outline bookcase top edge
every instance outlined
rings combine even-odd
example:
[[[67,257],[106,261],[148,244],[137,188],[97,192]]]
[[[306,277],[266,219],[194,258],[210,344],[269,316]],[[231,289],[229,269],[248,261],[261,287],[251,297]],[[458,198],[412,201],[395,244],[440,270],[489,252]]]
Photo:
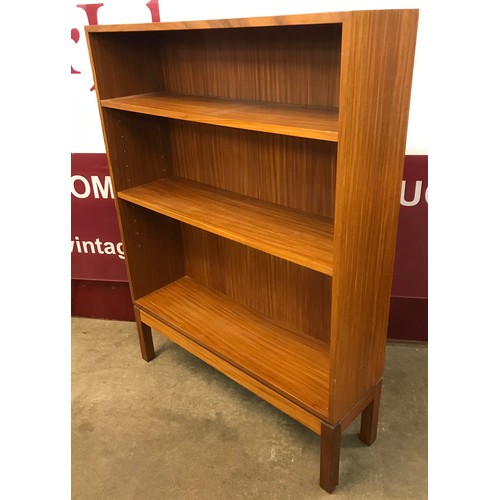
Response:
[[[201,29],[234,28],[276,26],[280,26],[304,24],[317,24],[342,23],[352,13],[348,12],[330,12],[326,13],[300,14],[287,15],[221,19],[158,22],[148,23],[126,24],[93,25],[85,27],[86,31],[91,32],[142,31],[161,31],[178,30]]]
[[[354,14],[368,11],[343,11],[341,12],[330,12],[273,16],[204,20],[178,21],[126,24],[115,24],[86,26],[85,30],[90,33],[103,32],[120,32],[159,31],[201,29],[232,28],[280,26],[307,24],[328,24],[343,23]],[[372,12],[386,12],[387,10],[396,11],[411,11],[418,12],[418,9],[386,9]]]

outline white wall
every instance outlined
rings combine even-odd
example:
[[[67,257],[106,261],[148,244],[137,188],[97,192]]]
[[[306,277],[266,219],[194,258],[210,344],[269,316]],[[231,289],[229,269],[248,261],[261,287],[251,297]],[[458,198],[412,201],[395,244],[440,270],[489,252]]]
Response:
[[[159,0],[160,17],[161,21],[180,21],[202,19],[213,19],[322,12],[393,8],[419,8],[420,12],[410,110],[410,115],[406,150],[406,154],[428,154],[428,118],[426,81],[428,76],[427,64],[429,27],[427,11],[423,9],[425,1],[349,0],[338,1],[312,0],[276,0],[272,1],[252,0],[241,2],[234,0],[230,2],[220,0],[188,1]],[[71,153],[98,153],[105,152],[95,95],[90,89],[93,83],[83,27],[88,24],[85,12],[77,6],[76,0],[69,19],[71,29],[76,28],[81,35],[77,44],[71,39],[69,52],[72,66],[81,73],[70,77],[71,117]],[[98,11],[99,24],[151,22],[151,14],[146,6],[147,0],[99,0],[104,4]],[[89,0],[85,3],[99,3]]]

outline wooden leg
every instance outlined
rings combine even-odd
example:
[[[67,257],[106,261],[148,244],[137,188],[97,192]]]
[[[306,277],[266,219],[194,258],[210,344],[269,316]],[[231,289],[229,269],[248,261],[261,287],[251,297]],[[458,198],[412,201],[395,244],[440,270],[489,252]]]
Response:
[[[149,361],[155,358],[154,344],[153,343],[151,328],[147,325],[141,321],[140,314],[140,310],[134,305],[134,310],[138,333],[142,357],[144,360]]]
[[[361,427],[359,436],[362,441],[369,445],[373,444],[377,436],[378,422],[381,394],[382,380],[377,385],[374,398],[370,404],[363,410],[361,420]]]
[[[339,422],[334,427],[322,421],[321,425],[320,446],[320,486],[329,493],[333,492],[339,481],[340,440],[341,432],[341,427]]]

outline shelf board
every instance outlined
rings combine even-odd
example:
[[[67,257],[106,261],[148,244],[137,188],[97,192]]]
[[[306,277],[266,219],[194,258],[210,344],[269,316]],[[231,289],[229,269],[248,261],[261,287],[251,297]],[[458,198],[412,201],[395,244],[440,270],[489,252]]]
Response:
[[[268,320],[222,294],[200,284],[188,277],[184,277],[137,300],[137,306],[174,329],[309,411],[323,418],[327,418],[329,358],[327,346],[317,340],[299,336],[272,324]]]
[[[162,92],[158,92],[101,100],[103,107],[208,124],[307,138],[324,140],[334,142],[338,142],[338,110],[306,106],[263,103],[206,97],[172,95]]]
[[[175,178],[164,178],[117,193],[119,198],[245,245],[331,276],[333,272],[333,220],[258,200],[183,179]]]

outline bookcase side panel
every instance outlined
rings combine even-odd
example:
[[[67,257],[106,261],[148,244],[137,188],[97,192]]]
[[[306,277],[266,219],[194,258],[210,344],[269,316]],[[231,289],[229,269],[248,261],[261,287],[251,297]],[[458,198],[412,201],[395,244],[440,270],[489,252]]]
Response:
[[[127,271],[132,298],[136,299],[184,275],[182,244],[179,223],[126,203],[117,198],[117,192],[122,189],[140,184],[164,176],[170,162],[161,156],[167,154],[165,122],[118,111],[103,109],[100,103],[100,99],[140,92],[147,92],[164,89],[159,52],[154,43],[155,34],[151,40],[148,33],[133,34],[129,33],[93,33],[87,29],[86,34],[96,89],[96,93],[113,188],[118,221],[125,252]]]
[[[340,129],[338,150],[334,234],[334,255],[333,276],[330,420],[336,423],[382,378],[383,371],[399,208],[399,202],[404,159],[418,14],[417,10],[353,12],[349,21],[344,27],[341,79]]]
[[[183,267],[182,238],[178,222],[119,200],[116,205],[118,210],[132,295],[135,300],[184,275]],[[102,113],[110,166],[115,194],[122,190],[144,184],[166,176],[171,172],[168,138],[168,121],[162,118],[103,108]]]
[[[95,83],[99,90],[99,98],[104,99],[164,90],[164,87],[159,40],[161,36],[159,33],[129,33],[125,32],[105,33],[99,33],[87,32],[88,41],[90,45],[94,70]]]
[[[169,120],[162,118],[117,110],[102,108],[105,136],[107,140],[110,168],[113,174],[114,188],[117,192],[165,177],[172,173],[172,164],[170,154],[170,146],[168,140],[168,130]]]
[[[180,222],[122,200],[117,200],[121,219],[125,252],[128,268],[133,300],[136,300],[184,276],[184,257],[182,235]]]

